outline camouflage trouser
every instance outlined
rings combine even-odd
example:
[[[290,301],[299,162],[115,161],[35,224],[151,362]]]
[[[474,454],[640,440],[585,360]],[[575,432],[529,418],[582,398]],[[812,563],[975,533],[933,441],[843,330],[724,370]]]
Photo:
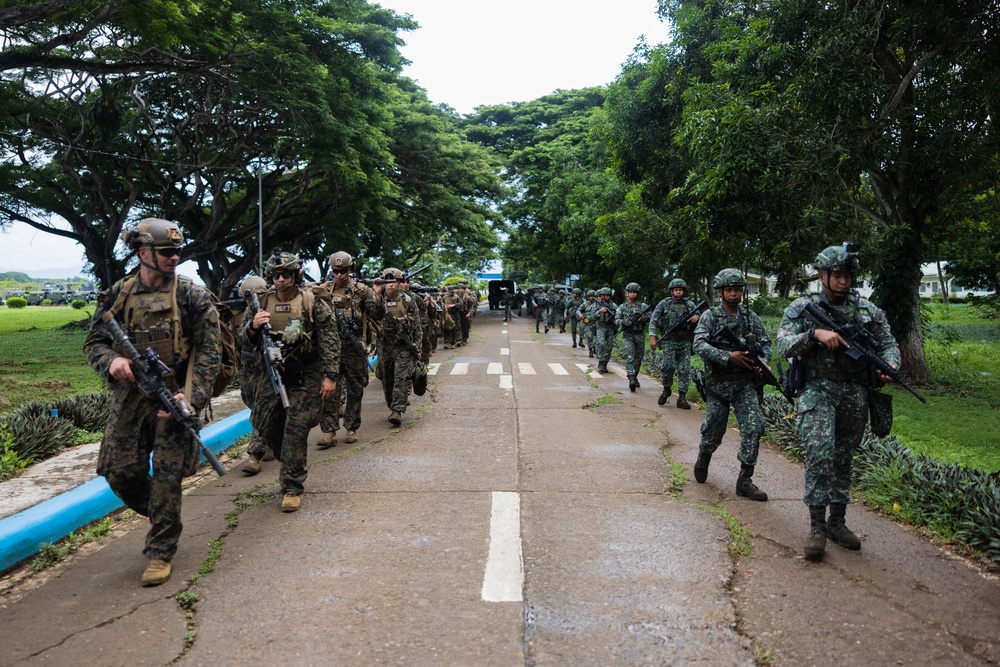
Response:
[[[347,344],[342,347],[339,374],[338,389],[331,399],[322,401],[320,423],[323,433],[335,433],[339,427],[339,414],[342,404],[344,407],[343,427],[347,430],[359,430],[361,423],[361,408],[364,391],[369,381],[368,357],[359,353],[352,345]]]
[[[661,352],[661,380],[664,388],[671,389],[675,370],[677,375],[678,392],[680,396],[685,396],[687,392],[691,375],[691,364],[690,360],[692,348],[691,342],[686,340],[675,341],[669,340],[657,341],[657,347]]]
[[[638,375],[642,363],[645,347],[645,333],[641,331],[637,332],[630,332],[626,331],[622,333],[622,346],[627,375]]]
[[[578,338],[578,332],[581,332],[579,337],[582,341],[582,332],[583,328],[579,321],[576,317],[572,317],[567,321],[570,327],[571,337],[573,342],[576,343]]]
[[[741,435],[740,449],[737,457],[740,462],[751,466],[756,464],[759,447],[759,441],[764,431],[764,422],[754,384],[748,380],[729,380],[711,384],[706,387],[708,397],[705,420],[701,427],[701,438],[698,451],[713,454],[720,445],[727,426],[729,410],[731,406],[737,418]]]
[[[535,312],[535,323],[536,333],[539,329],[539,324],[546,321],[546,309],[535,305],[534,314]],[[548,328],[547,323],[544,328]]]
[[[462,315],[460,319],[461,335],[461,341],[466,342],[468,341],[469,336],[471,328],[471,321],[470,317],[466,315]]]
[[[199,447],[185,430],[170,419],[160,419],[155,416],[160,404],[143,397],[133,385],[125,387],[118,383],[112,394],[109,416],[98,456],[97,473],[105,477],[110,488],[130,509],[150,519],[151,525],[146,537],[143,553],[149,559],[171,560],[176,551],[182,528],[181,516],[182,478],[196,472],[200,457]],[[150,476],[150,453],[152,453],[152,476]]]
[[[597,325],[596,330],[595,353],[599,361],[609,361],[611,357],[613,349],[614,341],[617,331],[614,326],[609,326]]]
[[[251,425],[259,430],[264,441],[271,444],[275,455],[281,462],[280,481],[283,494],[301,495],[306,477],[307,447],[308,432],[319,423],[321,400],[320,393],[323,377],[319,363],[309,363],[302,372],[302,383],[294,386],[286,385],[289,402],[287,410],[282,406],[281,398],[268,391],[260,391],[254,408],[251,414]]]
[[[238,366],[238,374],[242,400],[247,407],[252,409],[254,405],[258,391],[272,391],[269,379],[265,387],[261,387],[263,371],[258,353],[241,352],[242,357]],[[259,460],[264,457],[267,445],[261,437],[259,432],[256,428],[252,428],[249,438],[247,453]]]
[[[868,389],[865,385],[822,379],[809,380],[797,401],[797,432],[805,448],[805,486],[804,503],[810,506],[825,506],[831,504],[847,504],[850,500],[851,476],[853,454],[862,439],[868,418]]]
[[[551,307],[547,310],[546,317],[546,327],[551,329],[556,327],[556,325],[561,323],[556,320],[562,317],[557,314],[557,307]]]
[[[589,350],[596,353],[596,324],[591,322],[592,323],[583,324],[583,335],[587,341]]]
[[[511,303],[504,303],[504,321],[510,321],[511,317]]]
[[[387,407],[404,414],[407,407],[417,360],[404,344],[384,344],[380,345],[379,358],[379,363],[382,367],[381,375],[384,395]]]

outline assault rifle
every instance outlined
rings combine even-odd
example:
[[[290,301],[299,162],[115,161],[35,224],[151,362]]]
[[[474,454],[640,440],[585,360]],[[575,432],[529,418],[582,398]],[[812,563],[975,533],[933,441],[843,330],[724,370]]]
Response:
[[[170,370],[151,346],[141,353],[134,346],[115,319],[111,317],[107,324],[116,342],[122,346],[132,359],[132,370],[138,388],[143,395],[156,397],[165,411],[169,413],[176,423],[182,426],[198,444],[202,452],[220,477],[227,472],[211,450],[207,448],[201,439],[198,431],[199,419],[184,399],[175,399],[173,394],[166,384],[164,377]]]
[[[339,309],[334,306],[333,308],[337,321],[338,328],[341,338],[346,340],[363,356],[367,357],[367,348],[358,337],[359,327],[353,317],[349,318],[341,313]]]
[[[690,324],[690,318],[699,313],[702,309],[708,305],[706,300],[701,300],[693,309],[682,315],[680,319],[659,338],[666,339],[683,326]]]
[[[763,384],[775,387],[790,402],[794,402],[794,397],[784,384],[773,372],[763,358],[761,346],[755,342],[751,343],[741,339],[736,334],[730,326],[723,326],[721,330],[715,334],[712,338],[720,338],[730,344],[734,349],[748,354],[751,358],[751,363],[754,368],[760,371]]]
[[[649,311],[652,310],[653,306],[649,304],[644,304],[645,307],[641,310],[634,313],[624,320],[622,326],[623,330],[631,330],[640,323],[640,322]]]
[[[835,332],[848,343],[849,347],[840,352],[855,361],[865,360],[872,367],[889,377],[897,384],[905,389],[923,403],[927,400],[904,381],[900,373],[887,362],[875,351],[878,347],[878,343],[870,331],[858,324],[851,323],[840,313],[824,302],[820,302],[819,307],[812,303],[807,304],[802,312],[806,318],[823,328]]]
[[[571,320],[576,319],[579,314],[580,310],[588,303],[584,298],[572,311],[564,315],[564,320]]]
[[[418,358],[419,352],[412,338],[412,331],[408,321],[401,322],[390,313],[386,313],[386,317],[396,331],[398,338],[400,338],[409,351],[413,354],[415,359]]]
[[[280,396],[283,407],[288,410],[290,404],[286,389],[281,378],[279,367],[283,358],[282,351],[279,345],[273,341],[270,335],[270,324],[264,324],[259,332],[260,337],[262,358],[275,395]],[[257,293],[251,293],[251,303],[255,314],[261,310]]]
[[[403,273],[403,281],[408,281],[433,266],[433,262],[430,262],[419,268],[418,269],[405,271]]]

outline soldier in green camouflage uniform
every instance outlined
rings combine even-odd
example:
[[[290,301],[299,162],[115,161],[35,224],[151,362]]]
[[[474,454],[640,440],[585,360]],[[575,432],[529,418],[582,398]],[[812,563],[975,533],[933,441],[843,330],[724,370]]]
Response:
[[[445,295],[442,300],[444,311],[442,315],[442,325],[444,341],[443,345],[443,349],[450,349],[457,346],[458,337],[461,331],[460,319],[463,315],[465,304],[464,300],[459,295],[455,286],[447,286]]]
[[[320,424],[323,435],[317,445],[320,450],[336,445],[341,416],[346,434],[343,441],[348,445],[357,442],[357,432],[361,424],[361,407],[365,388],[369,381],[369,371],[367,349],[362,339],[369,319],[380,319],[382,314],[373,289],[353,279],[350,272],[355,268],[354,259],[348,252],[338,251],[328,257],[329,272],[333,279],[321,285],[336,317],[341,340],[339,383],[342,390],[335,392],[331,398],[322,402]]]
[[[778,355],[788,358],[794,357],[805,364],[805,380],[797,401],[797,430],[805,449],[805,485],[804,502],[810,509],[811,526],[805,549],[805,558],[815,561],[823,559],[827,536],[847,549],[860,550],[861,541],[845,524],[846,507],[850,500],[852,457],[863,435],[869,414],[869,387],[874,373],[882,383],[891,380],[862,361],[855,361],[841,353],[847,344],[836,332],[818,328],[802,314],[808,303],[827,305],[853,323],[860,324],[871,333],[880,346],[875,351],[891,366],[899,368],[900,353],[883,311],[851,290],[859,264],[857,256],[844,247],[830,246],[822,251],[812,263],[819,273],[822,292],[797,299],[785,310],[777,337]],[[829,522],[826,518],[827,505],[830,509]]]
[[[579,314],[585,304],[582,294],[584,294],[580,288],[573,288],[572,295],[566,302],[564,320],[569,324],[572,340],[572,348],[578,348],[578,333],[580,330],[580,321]],[[579,346],[582,346],[582,334],[580,337]]]
[[[549,289],[548,306],[546,317],[546,330],[553,329],[558,325],[562,326],[562,319],[564,312],[564,302],[558,291],[554,288]]]
[[[687,286],[684,280],[676,278],[669,285],[671,296],[660,301],[654,310],[649,326],[650,348],[661,350],[661,380],[663,389],[657,403],[664,406],[670,396],[675,370],[677,374],[678,390],[677,408],[690,410],[691,406],[686,399],[691,373],[691,345],[693,330],[699,319],[697,314],[688,319],[689,325],[677,327],[667,339],[662,339],[662,334],[676,325],[681,317],[694,309],[695,304],[685,297]]]
[[[458,289],[458,293],[463,300],[465,308],[463,316],[460,321],[461,329],[461,337],[458,344],[462,346],[467,345],[471,331],[472,320],[478,307],[478,298],[469,287],[467,279],[463,278],[459,280]]]
[[[112,491],[131,509],[151,521],[142,553],[149,559],[142,576],[142,585],[159,585],[168,579],[182,529],[181,515],[182,479],[196,471],[200,457],[200,448],[184,427],[174,422],[155,397],[144,396],[135,383],[131,356],[118,346],[106,323],[114,318],[140,352],[151,346],[171,371],[165,379],[175,398],[186,398],[193,411],[203,410],[210,399],[221,361],[222,349],[219,315],[209,292],[175,273],[184,239],[177,224],[149,217],[132,228],[123,229],[122,240],[137,252],[140,265],[138,275],[121,280],[100,296],[84,348],[90,366],[107,380],[112,393],[109,417],[99,451],[97,473],[105,477]],[[181,322],[172,320],[176,307]]]
[[[242,400],[247,407],[252,409],[256,400],[256,394],[264,371],[259,349],[244,350],[240,349],[237,361],[237,368]],[[248,459],[241,469],[247,475],[257,475],[261,470],[261,460],[273,460],[273,453],[269,454],[269,449],[256,428],[252,428],[248,445]],[[267,289],[266,281],[258,276],[249,276],[238,286],[237,291],[244,299],[245,307],[250,307],[252,294],[262,295]],[[233,333],[236,338],[241,327],[246,325],[247,312],[245,309],[233,323]]]
[[[395,426],[401,425],[411,391],[417,363],[421,360],[420,350],[415,346],[422,336],[418,305],[413,298],[401,290],[402,271],[394,268],[383,269],[381,278],[374,287],[377,300],[384,309],[382,336],[379,348],[379,376],[382,382],[386,403],[390,410],[389,422]]]
[[[634,392],[640,386],[637,376],[643,360],[645,347],[645,323],[649,321],[650,316],[647,304],[640,300],[641,286],[635,282],[630,282],[626,287],[627,300],[617,307],[615,315],[616,327],[622,331],[623,354],[625,359],[630,391]],[[636,319],[630,327],[629,322],[630,318]],[[637,316],[644,311],[643,315]]]
[[[721,304],[710,309],[702,315],[695,329],[693,351],[704,359],[706,369],[705,382],[707,397],[706,416],[702,427],[698,458],[694,468],[695,479],[700,483],[706,481],[711,458],[721,442],[726,429],[730,407],[736,415],[741,435],[738,459],[742,464],[736,487],[737,495],[760,501],[767,501],[767,494],[753,483],[752,478],[758,456],[760,438],[765,430],[756,387],[760,373],[754,369],[748,353],[732,350],[727,342],[716,337],[723,327],[730,327],[742,341],[752,336],[761,347],[763,356],[769,359],[771,355],[770,339],[760,317],[741,302],[746,281],[739,269],[724,269],[715,277],[713,285],[721,298]]]
[[[611,357],[617,330],[615,322],[615,314],[617,307],[612,300],[612,290],[606,286],[597,290],[597,300],[593,309],[592,318],[595,322],[596,337],[595,350],[598,360],[597,373],[609,373],[607,365]]]
[[[332,401],[338,392],[341,340],[332,308],[308,286],[302,284],[303,271],[299,258],[291,253],[276,251],[264,266],[272,286],[260,300],[261,311],[247,313],[247,325],[238,332],[239,347],[246,349],[258,347],[262,335],[269,335],[282,351],[280,370],[290,404],[284,408],[281,397],[276,395],[263,373],[255,405],[251,413],[251,424],[258,429],[265,441],[273,445],[281,466],[279,478],[283,495],[282,512],[293,512],[299,510],[306,474],[308,432],[320,422],[321,401]],[[263,332],[264,325],[270,326],[270,335]]]
[[[583,327],[582,332],[582,336],[586,339],[588,350],[588,358],[594,358],[596,354],[596,312],[599,308],[595,290],[588,290],[586,295],[587,297],[587,303],[581,310],[580,321]]]
[[[539,333],[539,325],[545,321],[544,333],[548,333],[549,328],[547,324],[547,310],[549,306],[549,298],[544,289],[539,289],[532,297],[533,308],[535,317],[535,325],[536,333]]]
[[[515,303],[515,296],[505,287],[501,287],[501,294],[500,303],[504,311],[504,322],[510,322],[512,309]]]

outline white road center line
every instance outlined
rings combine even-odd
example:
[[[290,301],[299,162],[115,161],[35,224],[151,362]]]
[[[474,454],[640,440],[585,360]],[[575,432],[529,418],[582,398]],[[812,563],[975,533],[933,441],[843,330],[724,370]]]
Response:
[[[469,363],[463,362],[457,362],[451,371],[450,375],[467,375],[469,367]]]
[[[440,363],[432,363],[427,366],[427,374],[430,376],[436,375],[441,365]]]
[[[492,362],[488,364],[487,371],[487,375],[498,375],[502,374],[503,366],[502,368],[502,363],[496,362]]]
[[[520,529],[520,516],[519,495],[515,492],[493,492],[490,525],[490,543],[481,596],[483,601],[492,602],[520,602],[523,598],[523,568]]]
[[[552,371],[556,375],[569,375],[568,371],[559,363],[548,363],[548,365]]]
[[[531,363],[518,363],[518,367],[520,375],[537,375]]]
[[[500,377],[499,388],[504,389],[513,389],[512,375],[506,374],[501,374]]]
[[[500,348],[500,356],[509,356],[510,352],[509,348]]]

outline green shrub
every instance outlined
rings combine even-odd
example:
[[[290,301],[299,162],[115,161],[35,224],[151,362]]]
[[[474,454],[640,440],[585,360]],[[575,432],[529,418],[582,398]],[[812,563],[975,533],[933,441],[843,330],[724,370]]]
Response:
[[[43,299],[40,305],[43,306],[52,306],[53,304],[52,300],[50,299]]]
[[[77,395],[58,400],[51,406],[58,410],[58,416],[71,422],[76,428],[88,431],[102,431],[108,419],[110,407],[111,393],[91,393]]]
[[[14,448],[13,443],[13,436],[7,424],[0,424],[0,482],[17,476],[32,462],[32,458],[22,458]]]
[[[87,301],[83,299],[75,299],[71,301],[71,307],[77,310],[84,309],[87,305]]]
[[[13,438],[13,447],[21,458],[30,458],[36,460],[43,460],[58,454],[64,447],[73,444],[76,428],[69,420],[51,417],[52,405],[36,401],[32,401],[21,405],[4,418]]]
[[[27,300],[22,297],[11,297],[6,300],[6,304],[8,308],[15,309],[21,309],[27,307]]]
[[[786,299],[779,296],[771,296],[761,295],[750,301],[750,308],[755,312],[762,317],[775,317],[780,318],[783,314],[785,309],[791,303],[791,299]]]

